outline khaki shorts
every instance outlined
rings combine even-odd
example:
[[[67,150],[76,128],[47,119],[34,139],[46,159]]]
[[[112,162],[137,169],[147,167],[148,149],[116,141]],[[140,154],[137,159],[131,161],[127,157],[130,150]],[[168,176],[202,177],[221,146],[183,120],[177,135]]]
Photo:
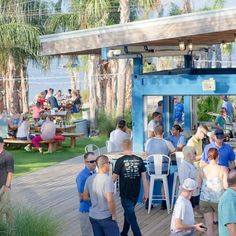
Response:
[[[208,202],[200,200],[200,205],[199,203],[200,211],[200,212],[204,214],[204,213],[208,213],[213,212],[218,213],[218,203]]]

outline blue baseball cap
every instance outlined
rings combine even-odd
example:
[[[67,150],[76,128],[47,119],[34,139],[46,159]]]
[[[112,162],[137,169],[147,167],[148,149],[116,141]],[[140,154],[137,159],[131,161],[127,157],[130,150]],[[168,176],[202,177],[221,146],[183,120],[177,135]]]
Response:
[[[216,129],[214,133],[217,139],[224,139],[224,131],[221,129]]]

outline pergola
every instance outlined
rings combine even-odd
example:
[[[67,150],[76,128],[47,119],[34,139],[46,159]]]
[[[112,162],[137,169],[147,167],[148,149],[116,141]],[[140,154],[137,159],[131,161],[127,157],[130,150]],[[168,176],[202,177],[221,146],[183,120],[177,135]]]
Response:
[[[138,152],[142,152],[144,147],[146,119],[145,109],[146,105],[146,96],[163,96],[164,108],[163,112],[165,129],[169,130],[170,126],[173,122],[172,112],[173,108],[172,96],[177,95],[184,96],[184,130],[190,130],[192,126],[192,122],[191,105],[192,101],[191,97],[197,95],[219,95],[223,94],[228,95],[236,94],[236,68],[211,68],[201,69],[193,68],[192,58],[201,50],[208,50],[208,47],[215,44],[234,42],[236,37],[236,8],[232,8],[215,11],[202,12],[135,22],[119,25],[108,26],[85,30],[74,31],[43,36],[41,37],[42,51],[41,55],[65,55],[100,54],[105,61],[111,58],[133,58],[132,93],[133,138],[133,148]],[[162,71],[154,73],[143,74],[143,57],[173,56],[181,54],[184,58],[185,69]],[[182,46],[182,50],[178,49]]]

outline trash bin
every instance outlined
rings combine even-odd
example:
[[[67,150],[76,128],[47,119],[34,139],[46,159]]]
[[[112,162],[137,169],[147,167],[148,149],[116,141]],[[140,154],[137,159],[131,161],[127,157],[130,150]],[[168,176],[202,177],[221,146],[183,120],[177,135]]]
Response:
[[[79,120],[75,121],[74,122],[76,126],[76,133],[84,133],[84,136],[87,137],[88,137],[89,134],[88,129],[88,120],[84,119],[83,120]]]

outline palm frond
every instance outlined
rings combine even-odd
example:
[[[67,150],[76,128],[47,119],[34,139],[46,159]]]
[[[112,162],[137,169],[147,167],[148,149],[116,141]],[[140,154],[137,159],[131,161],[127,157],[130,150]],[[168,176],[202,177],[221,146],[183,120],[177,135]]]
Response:
[[[50,17],[46,20],[45,25],[46,32],[50,33],[60,31],[64,31],[75,30],[80,28],[81,20],[80,15],[76,13],[68,13],[63,14],[60,14]]]

